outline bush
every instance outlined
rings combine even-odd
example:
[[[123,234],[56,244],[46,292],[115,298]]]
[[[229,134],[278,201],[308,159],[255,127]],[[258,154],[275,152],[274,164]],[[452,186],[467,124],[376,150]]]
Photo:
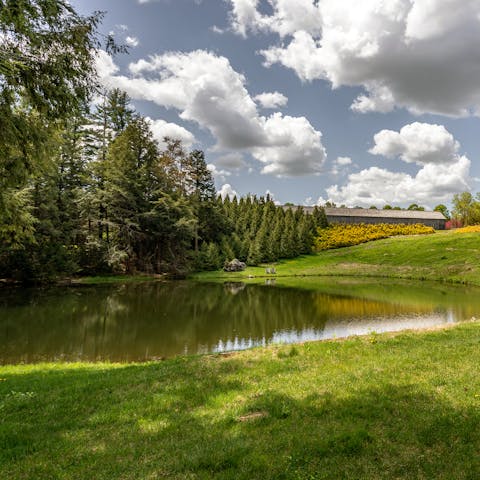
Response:
[[[219,249],[215,243],[211,242],[210,243],[204,242],[201,247],[196,257],[195,266],[197,270],[204,270],[211,271],[221,269],[224,259],[220,254]]]
[[[451,219],[447,221],[445,225],[445,229],[448,230],[452,229],[461,228],[463,225],[460,219]]]
[[[315,250],[320,251],[335,248],[351,246],[375,240],[401,235],[408,235],[431,234],[436,232],[433,228],[420,224],[335,224],[327,228],[317,230],[317,236],[315,239]]]
[[[456,233],[475,233],[480,232],[480,225],[472,225],[465,227],[456,229],[455,232]]]

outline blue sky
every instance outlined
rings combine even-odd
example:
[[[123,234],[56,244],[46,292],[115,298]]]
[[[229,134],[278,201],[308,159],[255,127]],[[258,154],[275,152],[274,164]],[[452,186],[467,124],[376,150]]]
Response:
[[[449,203],[454,193],[479,190],[478,140],[480,101],[480,52],[480,0],[370,0],[363,2],[349,0],[140,0],[74,0],[73,6],[84,15],[98,9],[106,12],[101,30],[114,32],[119,43],[131,43],[130,53],[110,59],[99,53],[100,80],[108,87],[117,86],[127,91],[138,111],[151,119],[153,131],[159,140],[166,134],[183,139],[190,148],[204,149],[218,189],[225,194],[272,193],[277,201],[311,204],[328,200],[351,206],[422,204],[431,207],[439,203]]]

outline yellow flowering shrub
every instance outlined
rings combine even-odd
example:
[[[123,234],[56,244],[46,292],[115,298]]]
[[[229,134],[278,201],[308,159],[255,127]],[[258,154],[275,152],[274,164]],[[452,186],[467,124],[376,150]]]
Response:
[[[480,232],[480,225],[470,225],[472,226],[468,226],[461,228],[459,228],[454,231],[457,233],[473,233]]]
[[[422,224],[335,224],[323,229],[318,229],[314,245],[316,251],[320,251],[330,249],[355,245],[375,240],[402,235],[415,235],[432,234],[436,231],[431,227],[426,226]]]

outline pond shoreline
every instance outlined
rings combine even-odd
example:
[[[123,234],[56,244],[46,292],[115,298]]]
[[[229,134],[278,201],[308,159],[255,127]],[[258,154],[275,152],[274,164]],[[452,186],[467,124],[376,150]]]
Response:
[[[229,273],[221,271],[202,272],[191,275],[193,279],[201,281],[218,280],[247,280],[254,277],[278,278],[288,276],[308,277],[313,276],[339,276],[417,280],[426,280],[449,284],[480,286],[480,233],[443,232],[432,236],[417,236],[395,237],[370,242],[354,246],[323,251],[316,254],[280,261],[274,264],[255,267],[247,267],[245,271],[238,273]],[[266,275],[265,268],[275,266],[276,275]]]
[[[324,277],[339,276],[387,279],[426,280],[449,284],[480,286],[480,233],[458,233],[454,231],[447,231],[428,236],[414,236],[393,237],[353,246],[323,251],[316,254],[281,260],[275,263],[251,267],[242,272],[205,271],[192,273],[178,277],[173,277],[167,274],[159,274],[139,273],[135,275],[108,275],[69,277],[54,279],[45,285],[72,285],[140,282],[145,281],[191,279],[200,281],[237,280],[245,281],[254,278],[311,277]],[[5,286],[24,286],[20,283],[9,279],[0,279],[0,289]],[[266,274],[265,269],[272,266],[276,267],[276,274]]]
[[[332,341],[258,348],[237,353],[191,356],[139,364],[54,364],[0,366],[0,405],[2,416],[0,476],[14,480],[25,478],[90,478],[94,470],[96,478],[161,478],[216,478],[241,479],[314,478],[320,471],[328,479],[359,478],[476,478],[480,472],[480,459],[474,454],[480,447],[480,379],[478,375],[480,330],[478,321],[440,330],[375,335]]]
[[[159,358],[169,358],[179,355],[241,350],[269,344],[292,344],[380,332],[416,329],[464,321],[480,315],[480,288],[441,284],[437,282],[415,282],[404,280],[379,281],[373,278],[337,277],[311,277],[279,277],[273,282],[258,277],[247,282],[147,281],[72,285],[0,291],[0,363],[55,361],[108,361],[138,362]]]

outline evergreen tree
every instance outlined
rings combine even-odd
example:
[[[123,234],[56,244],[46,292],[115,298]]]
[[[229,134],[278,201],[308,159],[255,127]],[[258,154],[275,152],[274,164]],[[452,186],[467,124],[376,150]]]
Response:
[[[313,217],[304,215],[298,220],[297,226],[298,232],[298,252],[301,254],[309,254],[312,252],[312,248],[314,240]]]
[[[134,270],[136,261],[140,252],[140,246],[143,235],[141,222],[143,214],[149,210],[148,200],[155,188],[150,175],[153,165],[158,160],[159,152],[145,119],[137,118],[128,125],[126,129],[115,138],[109,148],[105,165],[105,207],[116,245],[127,255],[126,270],[130,272]]]
[[[2,135],[0,142],[0,191],[9,186],[23,186],[28,174],[33,172],[43,151],[48,128],[59,120],[64,119],[81,110],[96,88],[95,52],[101,45],[101,38],[97,30],[102,14],[96,13],[88,17],[80,16],[69,3],[62,0],[3,0],[0,9],[0,115],[0,131]],[[110,50],[117,50],[111,37],[107,37],[105,46]]]
[[[232,229],[231,228],[223,211],[225,209],[219,207],[215,201],[216,193],[212,174],[208,168],[205,159],[204,152],[200,150],[195,150],[186,156],[183,165],[183,172],[185,191],[188,196],[196,217],[196,223],[194,243],[194,250],[198,251],[199,241],[220,243],[222,236]]]
[[[117,88],[107,92],[104,98],[104,103],[99,108],[99,113],[101,117],[114,134],[116,135],[124,131],[135,116],[134,111],[130,106],[131,100],[127,93]]]
[[[258,265],[262,260],[262,239],[256,236],[249,242],[249,246],[247,258],[247,265]]]
[[[285,258],[292,258],[296,256],[297,252],[297,234],[296,229],[295,218],[293,213],[291,209],[287,209],[285,217],[284,230],[282,234],[281,245],[281,256]]]
[[[277,208],[274,219],[274,224],[273,229],[271,235],[271,243],[270,241],[272,251],[273,261],[277,260],[282,257],[283,250],[282,249],[282,237],[284,230],[284,220],[285,214],[283,208]]]
[[[324,208],[316,206],[315,206],[313,210],[312,214],[314,221],[315,228],[326,228],[328,225],[328,221],[325,212]]]

